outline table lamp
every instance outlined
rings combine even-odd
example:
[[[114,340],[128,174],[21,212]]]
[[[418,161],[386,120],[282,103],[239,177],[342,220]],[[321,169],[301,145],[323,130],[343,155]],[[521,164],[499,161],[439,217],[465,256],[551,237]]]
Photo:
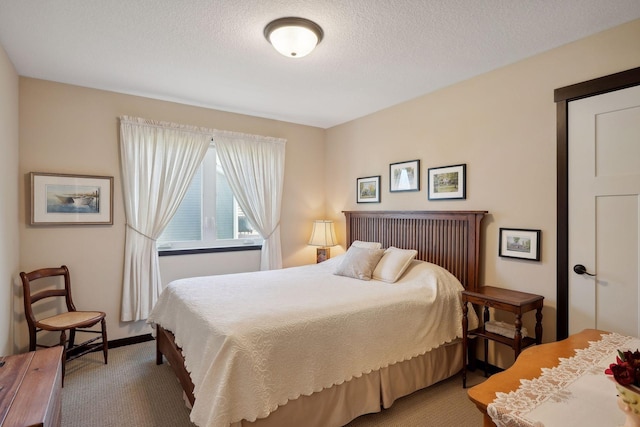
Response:
[[[333,221],[329,220],[315,220],[313,226],[312,234],[308,244],[314,246],[318,246],[316,262],[319,263],[324,261],[330,258],[330,246],[334,246],[338,244]]]

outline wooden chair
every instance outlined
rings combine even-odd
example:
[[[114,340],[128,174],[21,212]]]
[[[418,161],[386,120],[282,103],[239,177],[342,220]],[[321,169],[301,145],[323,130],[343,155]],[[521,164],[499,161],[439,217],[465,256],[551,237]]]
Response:
[[[37,333],[43,331],[60,331],[60,337],[59,344],[64,347],[62,358],[62,380],[64,381],[65,368],[66,362],[101,348],[104,356],[104,363],[107,364],[108,352],[108,345],[105,319],[106,313],[98,311],[77,311],[72,299],[69,269],[63,264],[60,268],[43,268],[27,273],[21,271],[20,275],[24,291],[24,308],[29,330],[29,351],[35,351],[37,347],[50,347],[45,345],[37,344],[36,339]],[[51,316],[38,319],[34,314],[33,306],[36,302],[46,299],[64,297],[67,311]],[[60,289],[59,282],[57,287],[52,289],[50,285],[44,290],[32,291],[32,282],[40,279],[56,277],[59,276],[64,277],[64,288]],[[99,334],[102,336],[92,338],[79,344],[75,344],[75,331]],[[102,330],[85,329],[95,326],[99,322]],[[66,330],[69,330],[69,338],[66,337]]]

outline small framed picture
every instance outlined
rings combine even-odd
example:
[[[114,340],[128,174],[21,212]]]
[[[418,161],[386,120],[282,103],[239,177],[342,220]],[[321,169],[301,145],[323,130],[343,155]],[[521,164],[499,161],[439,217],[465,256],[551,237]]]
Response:
[[[113,224],[112,214],[113,210],[112,198],[113,190],[113,177],[105,176],[77,175],[31,172],[30,176],[31,184],[31,212],[30,225],[68,225],[72,224],[85,225]]]
[[[428,200],[455,199],[466,199],[466,164],[447,166],[428,169]]]
[[[399,162],[390,164],[390,192],[419,191],[420,189],[420,160],[413,160],[411,161]]]
[[[357,178],[357,203],[380,203],[381,199],[380,194],[380,182],[381,176],[374,176],[359,178]]]
[[[540,260],[540,246],[541,230],[526,229],[499,228],[499,256],[504,257],[515,258],[538,261]]]
[[[316,262],[319,263],[326,261],[329,257],[330,252],[330,248],[326,247],[328,248],[317,248],[317,257]]]

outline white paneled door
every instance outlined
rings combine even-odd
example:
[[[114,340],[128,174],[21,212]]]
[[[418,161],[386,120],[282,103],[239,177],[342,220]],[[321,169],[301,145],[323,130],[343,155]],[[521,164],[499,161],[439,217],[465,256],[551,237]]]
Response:
[[[595,328],[640,337],[640,276],[639,272],[640,170],[640,85],[629,88],[570,102],[568,119],[569,167],[569,314],[569,335],[587,328]]]

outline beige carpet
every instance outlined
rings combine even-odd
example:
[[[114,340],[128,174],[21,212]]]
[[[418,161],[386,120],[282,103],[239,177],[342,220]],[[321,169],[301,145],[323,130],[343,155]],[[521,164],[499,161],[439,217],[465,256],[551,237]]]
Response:
[[[155,365],[155,342],[147,342],[109,350],[109,365],[104,365],[101,353],[91,354],[68,363],[62,397],[62,427],[69,427],[165,427],[194,426],[189,420],[189,411],[183,403],[181,389],[171,369],[166,363],[160,366]],[[348,427],[422,427],[437,426],[476,427],[482,425],[482,418],[479,412],[467,397],[466,391],[461,386],[461,379],[458,375],[450,379],[396,401],[391,408],[376,414],[365,415],[351,422]],[[483,380],[480,373],[469,373],[468,385],[475,385]]]

